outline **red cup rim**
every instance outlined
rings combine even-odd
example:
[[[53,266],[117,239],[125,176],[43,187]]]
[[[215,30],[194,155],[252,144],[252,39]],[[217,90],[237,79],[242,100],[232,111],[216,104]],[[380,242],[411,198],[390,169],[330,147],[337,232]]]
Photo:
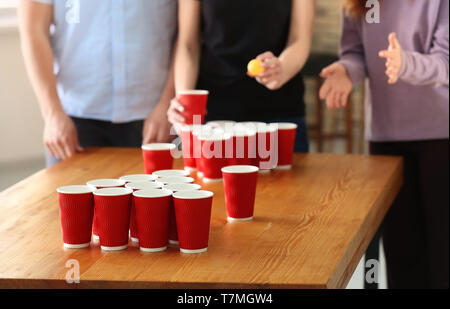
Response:
[[[146,144],[141,146],[142,150],[157,151],[164,151],[171,150],[176,148],[176,145],[171,143],[152,143],[150,144]]]
[[[86,183],[89,186],[105,188],[114,187],[119,187],[125,185],[126,182],[124,180],[118,179],[97,179],[95,180],[91,180]]]
[[[225,133],[224,129],[223,128],[208,126],[210,125],[199,125],[194,128],[192,132],[193,135],[198,137],[207,135],[216,134],[221,134]]]
[[[171,183],[192,183],[194,180],[195,179],[191,177],[177,176],[173,176],[171,177],[163,177],[159,178],[156,182],[164,185]]]
[[[269,133],[276,132],[278,129],[276,124],[269,124],[262,122],[242,122],[238,124],[245,126],[247,129],[252,130],[257,132],[255,133]]]
[[[200,135],[196,137],[201,141],[212,141],[210,142],[219,141],[223,141],[232,138],[232,135],[228,133],[218,132],[213,132],[213,134],[210,134]]]
[[[92,193],[96,190],[94,187],[86,185],[71,185],[67,186],[64,186],[57,188],[57,192],[63,194],[81,194]]]
[[[161,187],[161,185],[159,183],[146,181],[141,181],[143,182],[131,182],[126,184],[125,187],[130,189],[137,190],[156,189],[160,189]]]
[[[173,191],[166,189],[146,189],[144,190],[139,190],[134,192],[133,195],[133,196],[137,197],[146,198],[160,198],[165,197],[172,196],[173,192]]]
[[[175,169],[167,169],[165,170],[161,170],[153,172],[152,176],[156,176],[156,181],[158,178],[169,177],[176,177],[174,176],[186,177],[190,175],[190,172],[185,170]]]
[[[209,91],[207,90],[200,90],[194,89],[196,90],[181,90],[177,92],[178,97],[179,96],[182,95],[209,95]]]
[[[129,195],[133,193],[133,190],[129,188],[106,188],[102,189],[99,189],[93,192],[94,195],[101,196],[122,196]]]
[[[223,173],[234,174],[243,174],[254,173],[259,171],[259,168],[255,166],[249,165],[235,165],[231,166],[227,166],[222,168],[221,170]]]
[[[174,192],[184,191],[199,190],[201,189],[201,186],[199,184],[185,183],[171,183],[164,185],[164,187],[162,188],[170,190]]]
[[[193,125],[182,124],[180,127],[180,130],[183,132],[192,132],[196,130],[197,129],[201,129],[204,125],[199,124]]]
[[[128,182],[139,182],[148,181],[152,181],[156,180],[157,177],[147,174],[134,174],[132,175],[128,175],[122,176],[118,179]]]
[[[213,126],[218,126],[220,127],[228,125],[236,125],[236,121],[228,120],[217,120],[215,121],[210,121],[206,123],[206,125]]]
[[[175,192],[173,195],[174,198],[179,199],[187,200],[198,199],[202,199],[209,198],[214,196],[214,193],[210,191],[200,190],[193,190],[189,191],[183,191]]]
[[[272,125],[277,126],[278,130],[290,130],[297,129],[298,127],[298,125],[294,123],[272,123],[269,125]]]

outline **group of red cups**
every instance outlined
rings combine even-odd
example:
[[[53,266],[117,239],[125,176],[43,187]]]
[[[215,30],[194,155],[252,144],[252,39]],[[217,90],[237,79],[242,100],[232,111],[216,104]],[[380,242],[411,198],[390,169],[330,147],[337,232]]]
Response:
[[[89,181],[84,185],[63,186],[57,189],[59,202],[64,248],[82,248],[89,247],[92,237],[99,242],[102,250],[109,251],[125,250],[128,246],[129,237],[133,243],[138,243],[141,251],[148,252],[166,251],[168,244],[179,245],[181,253],[198,253],[207,251],[208,244],[213,193],[208,191],[201,190],[201,186],[193,183],[194,179],[184,170],[162,170],[149,174],[141,174],[124,176],[117,179],[101,179]]]
[[[251,221],[253,217],[258,174],[269,172],[274,169],[290,169],[292,164],[297,125],[292,123],[276,123],[220,121],[209,122],[205,125],[196,124],[204,121],[208,91],[194,90],[179,94],[178,99],[185,108],[183,114],[188,123],[176,128],[182,143],[182,152],[185,170],[172,170],[174,158],[180,154],[177,145],[170,143],[154,143],[141,146],[146,174],[124,176],[117,179],[102,179],[89,181],[84,185],[65,186],[57,189],[59,201],[64,248],[82,248],[89,247],[92,237],[99,242],[102,250],[108,251],[125,250],[128,246],[129,240],[139,244],[140,250],[146,252],[157,252],[166,250],[168,245],[178,245],[182,253],[199,253],[207,251],[209,238],[213,192],[202,190],[200,185],[193,183],[195,178],[189,177],[192,172],[197,172],[197,177],[205,183],[223,181],[225,201],[228,222],[241,221]]]
[[[190,90],[177,93],[177,99],[183,107],[183,114],[186,124],[175,126],[177,132],[181,139],[184,164],[186,170],[197,172],[197,177],[202,179],[204,183],[222,180],[222,167],[236,165],[252,165],[258,167],[261,173],[268,172],[274,169],[291,169],[296,135],[298,126],[294,123],[276,123],[252,122],[214,121],[203,124],[208,98],[208,90]],[[168,144],[150,144],[142,146],[144,157],[146,173],[150,173],[161,167],[168,169],[172,166],[173,158],[179,156],[176,144]]]

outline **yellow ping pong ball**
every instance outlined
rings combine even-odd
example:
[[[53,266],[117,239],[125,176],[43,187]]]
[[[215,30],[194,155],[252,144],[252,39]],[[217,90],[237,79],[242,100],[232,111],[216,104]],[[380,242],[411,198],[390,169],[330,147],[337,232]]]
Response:
[[[247,67],[248,71],[249,74],[253,76],[257,76],[264,72],[264,68],[262,65],[262,61],[258,59],[254,59],[249,62]]]

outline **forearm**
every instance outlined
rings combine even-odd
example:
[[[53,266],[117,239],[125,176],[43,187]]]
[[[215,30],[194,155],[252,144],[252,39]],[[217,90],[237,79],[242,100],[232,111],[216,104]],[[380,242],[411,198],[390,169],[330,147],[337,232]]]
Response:
[[[175,87],[176,91],[187,90],[191,90],[196,88],[198,77],[199,72],[200,56],[200,46],[190,46],[183,44],[178,44],[177,49],[175,60]]]
[[[283,71],[282,85],[290,80],[301,71],[307,60],[311,49],[313,26],[315,15],[315,0],[295,0],[292,5],[291,24],[286,48],[279,56]]]
[[[282,65],[284,74],[282,84],[286,83],[299,73],[305,64],[309,56],[311,45],[311,40],[307,38],[298,40],[287,47],[279,57],[279,59]]]
[[[21,28],[22,46],[22,51],[27,72],[31,83],[38,100],[43,118],[46,119],[56,113],[64,112],[59,99],[56,88],[56,79],[53,70],[53,53],[51,48],[49,35],[43,33],[39,31],[34,31],[27,29],[22,24]]]

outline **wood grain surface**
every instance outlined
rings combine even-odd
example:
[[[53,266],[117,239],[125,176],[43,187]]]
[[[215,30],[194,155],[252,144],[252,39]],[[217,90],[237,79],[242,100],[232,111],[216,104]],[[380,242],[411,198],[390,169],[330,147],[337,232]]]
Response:
[[[204,189],[215,192],[208,252],[196,255],[181,254],[177,247],[169,247],[168,251],[157,253],[143,253],[132,245],[124,252],[102,252],[97,244],[92,243],[90,249],[63,249],[56,188],[63,185],[82,184],[91,179],[119,177],[144,171],[140,149],[120,148],[92,148],[52,167],[41,171],[0,193],[0,288],[341,288],[345,287],[402,184],[402,159],[394,157],[318,154],[299,154],[295,156],[294,168],[290,171],[278,171],[259,176],[255,209],[255,218],[253,222],[227,223],[222,182],[206,185],[195,179]],[[80,284],[68,284],[65,279],[67,271],[66,262],[72,258],[80,262]],[[182,168],[182,160],[175,161],[175,168]]]

